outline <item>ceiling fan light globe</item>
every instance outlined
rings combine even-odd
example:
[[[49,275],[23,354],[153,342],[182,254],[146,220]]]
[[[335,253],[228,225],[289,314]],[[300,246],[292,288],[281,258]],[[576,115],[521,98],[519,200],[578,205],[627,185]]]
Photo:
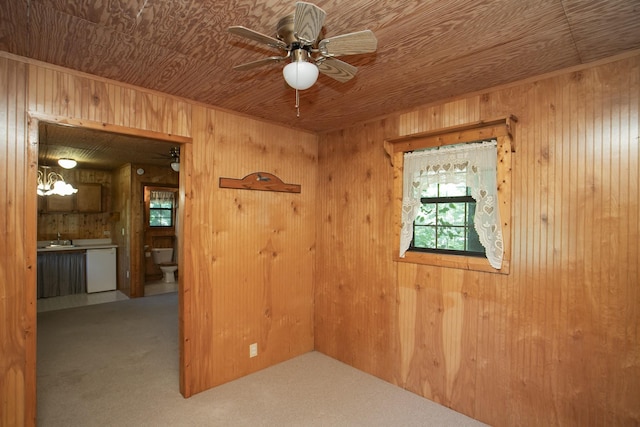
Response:
[[[283,76],[288,85],[297,90],[304,90],[310,88],[317,80],[319,73],[318,67],[316,65],[306,61],[295,61],[286,65],[283,70]]]
[[[178,162],[172,162],[170,165],[172,170],[176,172],[179,172],[180,167],[180,163]]]

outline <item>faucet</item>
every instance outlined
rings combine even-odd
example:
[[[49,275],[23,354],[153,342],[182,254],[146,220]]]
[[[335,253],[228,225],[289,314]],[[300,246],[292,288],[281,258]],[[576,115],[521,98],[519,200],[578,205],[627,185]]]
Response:
[[[61,235],[59,231],[57,233],[57,240],[59,241],[61,237]]]

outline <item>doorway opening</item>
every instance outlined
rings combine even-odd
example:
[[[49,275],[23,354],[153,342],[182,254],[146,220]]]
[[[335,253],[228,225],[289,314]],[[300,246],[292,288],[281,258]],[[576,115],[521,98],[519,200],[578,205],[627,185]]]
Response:
[[[30,115],[28,139],[31,143],[27,160],[30,165],[36,166],[27,181],[33,188],[33,206],[37,206],[36,181],[35,171],[40,161],[52,163],[55,157],[74,157],[78,162],[78,170],[82,180],[105,173],[95,171],[114,170],[114,167],[100,167],[100,162],[95,160],[102,155],[111,162],[117,161],[117,153],[131,157],[116,168],[121,174],[109,191],[101,190],[100,203],[101,208],[95,212],[80,212],[73,208],[62,214],[68,217],[57,220],[56,226],[67,226],[60,233],[68,233],[69,240],[78,239],[69,223],[63,222],[76,215],[82,215],[82,221],[89,217],[84,215],[95,214],[101,217],[99,231],[102,237],[110,237],[115,242],[128,242],[119,247],[122,256],[131,257],[134,253],[138,257],[137,261],[118,263],[118,274],[129,279],[129,297],[144,296],[144,281],[133,275],[131,266],[138,265],[143,257],[141,233],[137,240],[132,239],[133,229],[143,225],[137,221],[125,222],[123,218],[131,215],[131,207],[136,206],[142,211],[142,195],[137,203],[117,186],[141,189],[140,181],[135,181],[143,176],[151,182],[158,181],[153,177],[152,172],[176,174],[176,180],[170,185],[184,208],[185,183],[173,164],[175,160],[172,149],[189,147],[191,138],[110,125],[108,131],[104,129],[104,124],[85,120],[65,119],[64,125],[57,123],[55,117]],[[66,144],[55,144],[51,139],[56,130],[77,132],[85,137],[65,138]],[[176,312],[182,312],[184,303],[182,286],[178,285]],[[175,211],[175,228],[180,231],[184,225],[182,221],[184,209]],[[39,225],[38,214],[34,214],[28,226],[37,231]],[[116,204],[107,197],[119,193],[123,203]],[[36,361],[35,344],[27,354],[28,359]],[[28,304],[37,307],[37,295],[34,291]],[[179,322],[179,337],[184,336],[183,323]],[[182,257],[182,245],[176,247],[178,259]],[[184,360],[184,348],[180,346],[179,360]],[[33,362],[33,378],[37,378],[36,365]],[[35,252],[36,242],[27,244]],[[84,231],[95,231],[93,226],[87,226]],[[71,181],[72,173],[67,173],[64,177]],[[188,172],[188,163],[182,168],[182,172]],[[47,144],[47,150],[40,149],[43,142]],[[180,377],[185,366],[180,362]],[[26,397],[35,402],[35,395]],[[187,148],[185,153],[188,157],[191,148]],[[160,156],[152,156],[157,151]],[[143,169],[149,174],[142,174]],[[100,188],[105,187],[101,181]]]
[[[148,296],[177,291],[179,270],[177,252],[179,245],[179,231],[178,220],[179,207],[178,188],[173,186],[143,185],[144,213],[142,219],[144,259],[143,263],[144,277],[144,295]]]
[[[61,169],[66,179],[87,194],[97,194],[90,210],[84,209],[86,196],[75,194],[69,197],[70,203],[53,205],[45,201],[46,197],[38,196],[37,233],[39,242],[62,236],[65,240],[86,242],[103,241],[117,246],[117,289],[127,297],[141,297],[145,295],[146,256],[143,239],[145,229],[141,218],[145,217],[143,184],[172,187],[176,202],[180,199],[180,174],[175,165],[180,148],[189,138],[160,135],[156,133],[125,128],[113,132],[103,130],[100,125],[83,122],[76,125],[62,125],[42,119],[33,124],[30,131],[38,142],[37,163],[57,167],[57,161],[61,158],[71,158],[77,162],[76,168],[69,170]],[[172,234],[177,235],[180,214],[176,208]],[[179,248],[176,244],[175,252],[176,260],[179,255]]]

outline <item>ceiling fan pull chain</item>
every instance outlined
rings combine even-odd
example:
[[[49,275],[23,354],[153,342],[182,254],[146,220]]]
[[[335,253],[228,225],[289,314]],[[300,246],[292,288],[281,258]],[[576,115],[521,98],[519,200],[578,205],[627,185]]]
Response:
[[[295,90],[296,98],[295,105],[297,114],[296,115],[299,119],[300,115],[300,112],[299,93],[298,89]]]

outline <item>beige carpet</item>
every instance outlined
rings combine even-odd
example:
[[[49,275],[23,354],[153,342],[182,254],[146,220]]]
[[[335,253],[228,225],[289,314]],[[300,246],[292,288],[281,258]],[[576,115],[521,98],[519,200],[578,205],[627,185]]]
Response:
[[[177,296],[175,293],[42,313],[38,313],[38,426],[373,426],[482,426],[478,422],[348,366],[317,352],[310,353],[186,399],[178,391],[178,368]]]

